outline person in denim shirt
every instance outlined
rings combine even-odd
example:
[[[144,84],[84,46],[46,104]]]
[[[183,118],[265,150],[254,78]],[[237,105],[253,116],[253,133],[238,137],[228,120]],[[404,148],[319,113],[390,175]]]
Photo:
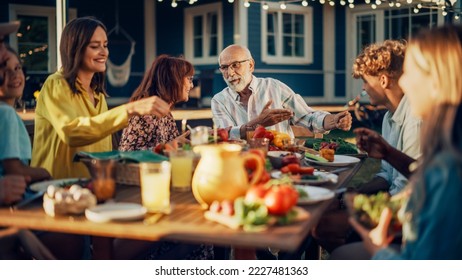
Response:
[[[389,244],[391,237],[388,232],[392,214],[388,207],[383,211],[378,226],[371,231],[363,227],[353,217],[349,220],[363,239],[362,245],[373,259],[462,259],[462,220],[459,215],[462,211],[462,134],[462,84],[460,77],[462,70],[462,26],[447,25],[419,32],[409,43],[404,64],[404,72],[399,83],[408,96],[412,113],[423,119],[422,132],[422,156],[415,171],[402,195],[409,197],[398,215],[403,224],[403,247],[399,250],[394,250]],[[333,256],[342,259],[346,256],[334,251]],[[353,252],[346,245],[337,250]]]

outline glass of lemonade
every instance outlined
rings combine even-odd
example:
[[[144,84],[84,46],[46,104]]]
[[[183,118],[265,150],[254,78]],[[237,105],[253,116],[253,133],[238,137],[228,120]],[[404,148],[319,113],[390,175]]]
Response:
[[[170,190],[171,168],[171,164],[167,161],[163,161],[159,163],[140,163],[140,175],[141,191],[142,205],[151,213],[163,213],[167,214],[170,213]]]
[[[176,191],[189,191],[191,188],[191,182],[193,170],[193,163],[194,155],[193,151],[189,150],[177,150],[175,151],[170,151],[169,154],[171,166],[171,175],[172,189]]]

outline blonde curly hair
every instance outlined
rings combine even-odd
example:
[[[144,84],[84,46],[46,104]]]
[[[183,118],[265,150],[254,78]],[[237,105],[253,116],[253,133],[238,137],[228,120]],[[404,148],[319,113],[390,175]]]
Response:
[[[363,75],[377,76],[381,74],[386,74],[390,79],[398,80],[402,74],[402,71],[406,46],[405,47],[406,41],[386,40],[382,43],[377,43],[367,46],[357,57],[354,62],[352,76],[356,79],[362,78]]]

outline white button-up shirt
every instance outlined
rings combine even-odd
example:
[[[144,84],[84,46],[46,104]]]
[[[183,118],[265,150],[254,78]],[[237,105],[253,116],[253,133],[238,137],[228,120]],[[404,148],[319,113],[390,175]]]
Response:
[[[227,87],[213,97],[211,101],[211,106],[214,122],[219,128],[226,128],[231,126],[230,134],[230,138],[235,139],[240,139],[240,127],[244,124],[256,118],[262,111],[269,100],[274,101],[269,108],[276,109],[288,109],[294,112],[293,116],[290,120],[281,122],[266,129],[272,129],[289,134],[292,138],[294,136],[290,125],[300,125],[305,127],[315,133],[326,133],[323,124],[324,119],[328,112],[322,111],[316,111],[308,106],[302,97],[298,94],[294,93],[292,89],[285,84],[275,79],[269,78],[258,78],[252,75],[252,80],[249,87],[252,93],[248,101],[247,107],[242,104],[239,100],[239,94]]]

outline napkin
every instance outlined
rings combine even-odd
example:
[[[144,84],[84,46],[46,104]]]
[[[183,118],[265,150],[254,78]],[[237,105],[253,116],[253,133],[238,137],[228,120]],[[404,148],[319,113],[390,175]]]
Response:
[[[82,151],[77,153],[74,157],[74,161],[81,161],[81,159],[113,159],[117,160],[121,162],[131,163],[150,162],[157,162],[166,161],[169,159],[166,157],[158,154],[151,151],[145,150],[140,151],[119,151],[97,152],[86,152]]]

